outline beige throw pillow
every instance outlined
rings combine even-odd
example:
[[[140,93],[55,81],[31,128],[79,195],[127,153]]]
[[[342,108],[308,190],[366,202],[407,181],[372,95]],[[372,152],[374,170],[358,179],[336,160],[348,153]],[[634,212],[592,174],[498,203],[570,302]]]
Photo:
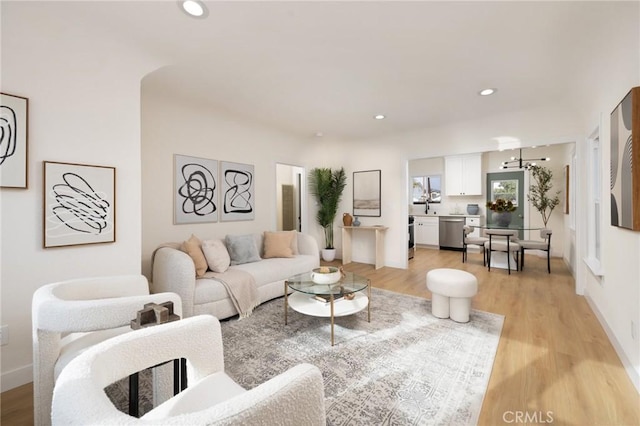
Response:
[[[264,258],[277,258],[275,257],[287,258],[295,256],[291,247],[292,243],[292,240],[296,235],[290,232],[270,232],[266,231],[264,234]]]
[[[202,250],[200,240],[192,234],[189,240],[183,242],[181,249],[191,257],[194,263],[195,268],[196,272],[196,277],[202,277],[207,270],[207,262]]]
[[[293,230],[289,231],[281,231],[283,232],[292,234],[291,245],[292,252],[294,256],[299,254],[298,245],[298,237],[297,232],[296,230]]]
[[[201,246],[209,268],[212,271],[221,273],[224,272],[229,268],[231,259],[226,247],[221,240],[204,240]]]

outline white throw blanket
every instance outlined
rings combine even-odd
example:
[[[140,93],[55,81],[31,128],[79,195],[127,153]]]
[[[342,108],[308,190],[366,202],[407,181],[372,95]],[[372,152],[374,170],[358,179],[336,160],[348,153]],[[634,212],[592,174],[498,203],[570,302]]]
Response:
[[[239,314],[239,319],[245,318],[251,315],[253,309],[259,305],[259,300],[255,278],[247,272],[240,270],[229,269],[222,273],[217,273],[209,270],[199,279],[206,278],[212,278],[218,280],[225,288],[235,308]],[[167,247],[180,250],[181,243],[163,243],[152,252],[151,269],[153,274],[153,264],[156,252],[161,248]]]
[[[239,319],[245,318],[251,315],[253,309],[259,305],[258,293],[255,278],[249,273],[245,271],[232,269],[228,269],[224,272],[220,273],[208,271],[204,274],[203,278],[213,278],[221,282],[227,291],[232,302],[239,314]]]

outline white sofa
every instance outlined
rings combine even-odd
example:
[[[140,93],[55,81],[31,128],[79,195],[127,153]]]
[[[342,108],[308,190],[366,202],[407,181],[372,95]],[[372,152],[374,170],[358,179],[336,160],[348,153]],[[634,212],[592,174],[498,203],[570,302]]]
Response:
[[[176,248],[168,247],[164,244],[154,252],[151,289],[153,293],[172,292],[179,294],[182,301],[182,312],[184,317],[205,314],[209,314],[221,319],[239,315],[224,285],[219,281],[209,275],[201,278],[196,278],[194,262],[188,254]],[[298,254],[289,258],[269,258],[255,262],[229,266],[230,270],[236,269],[248,272],[255,278],[259,304],[284,295],[284,280],[293,275],[310,271],[320,265],[318,244],[314,238],[302,233],[297,233]],[[263,234],[253,234],[261,256],[263,255]],[[179,247],[179,243],[173,243],[173,247]]]

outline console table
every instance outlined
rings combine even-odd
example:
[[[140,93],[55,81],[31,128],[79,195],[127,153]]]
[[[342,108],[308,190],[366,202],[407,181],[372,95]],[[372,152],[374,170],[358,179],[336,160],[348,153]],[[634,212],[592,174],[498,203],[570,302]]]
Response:
[[[382,226],[341,226],[342,230],[342,263],[347,264],[352,262],[352,242],[351,244],[353,230],[361,230],[367,232],[375,231],[375,269],[383,268],[384,256],[384,234],[388,227]]]

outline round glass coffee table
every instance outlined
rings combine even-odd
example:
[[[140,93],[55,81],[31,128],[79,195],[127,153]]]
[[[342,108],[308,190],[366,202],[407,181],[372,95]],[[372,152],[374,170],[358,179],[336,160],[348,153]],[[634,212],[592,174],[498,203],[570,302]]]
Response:
[[[320,317],[327,317],[331,319],[331,345],[334,346],[334,321],[335,317],[351,315],[367,309],[367,321],[370,322],[370,310],[371,288],[369,279],[350,272],[345,272],[343,277],[337,282],[333,284],[318,284],[312,281],[310,273],[299,274],[285,280],[284,285],[285,304],[284,302],[285,326],[288,321],[287,315],[289,305],[293,310],[306,315]],[[289,289],[293,290],[289,296]],[[366,294],[362,291],[366,289]]]

